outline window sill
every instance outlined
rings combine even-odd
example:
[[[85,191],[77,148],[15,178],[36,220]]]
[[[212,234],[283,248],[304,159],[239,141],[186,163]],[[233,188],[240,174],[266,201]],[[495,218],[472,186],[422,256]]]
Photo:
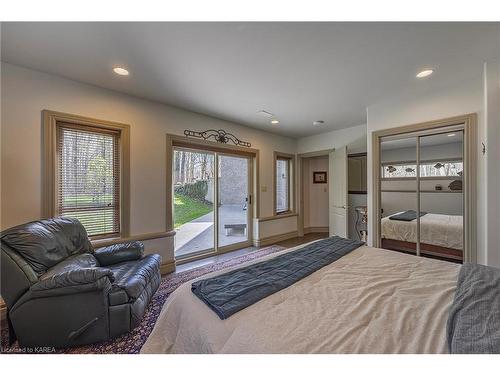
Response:
[[[134,241],[143,241],[163,238],[175,236],[176,231],[172,230],[168,230],[164,232],[150,233],[130,236],[124,237],[117,237],[102,239],[91,240],[91,243],[94,248],[104,247],[116,244],[129,242]]]
[[[293,217],[298,216],[298,214],[294,212],[283,212],[285,213],[276,214],[272,216],[261,218],[257,218],[258,223],[259,222],[263,222],[268,221],[277,220],[285,218]]]

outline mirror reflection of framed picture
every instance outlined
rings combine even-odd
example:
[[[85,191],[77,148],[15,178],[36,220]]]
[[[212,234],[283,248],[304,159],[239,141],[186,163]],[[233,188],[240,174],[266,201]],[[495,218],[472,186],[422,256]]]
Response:
[[[327,183],[327,172],[313,172],[313,183]]]

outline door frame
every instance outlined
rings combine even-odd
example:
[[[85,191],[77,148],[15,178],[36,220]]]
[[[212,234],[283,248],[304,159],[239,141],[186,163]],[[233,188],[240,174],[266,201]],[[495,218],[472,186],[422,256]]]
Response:
[[[463,262],[477,262],[477,216],[476,212],[477,186],[476,170],[477,162],[477,113],[468,114],[421,123],[386,129],[378,131],[372,133],[372,158],[371,162],[372,172],[371,186],[372,190],[372,205],[373,213],[370,217],[377,222],[369,227],[374,230],[371,238],[374,247],[381,247],[381,226],[380,219],[381,199],[380,140],[384,137],[416,133],[420,135],[444,132],[449,128],[462,126],[464,131],[463,150],[464,175],[463,180],[463,194],[464,198],[463,211],[464,244],[463,256]]]
[[[215,239],[213,251],[204,251],[199,253],[195,253],[191,256],[186,256],[175,260],[176,264],[180,264],[235,250],[241,248],[249,246],[253,243],[253,220],[259,216],[259,189],[257,189],[259,182],[259,150],[256,149],[217,143],[210,141],[192,138],[171,134],[166,134],[166,223],[169,230],[174,231],[173,220],[173,156],[174,148],[183,148],[216,153],[214,162],[218,167],[218,159],[217,154],[241,156],[247,158],[249,163],[249,171],[248,194],[251,201],[248,206],[248,217],[247,240],[242,242],[217,248],[217,232],[213,238]],[[215,197],[214,220],[214,231],[217,227],[218,214],[217,199],[218,195],[217,188],[217,182],[215,182],[214,191]],[[175,244],[174,246],[174,260],[175,258]]]
[[[303,164],[305,159],[316,157],[324,156],[328,157],[331,152],[335,151],[335,148],[317,151],[297,154],[297,169],[296,188],[298,199],[297,210],[298,216],[297,229],[299,237],[303,237],[306,233],[305,234],[304,219],[304,181],[303,176],[304,178]],[[331,177],[328,177],[329,182]]]
[[[349,211],[348,188],[348,154],[347,145],[344,145],[329,154],[329,200],[329,236],[345,236],[345,238],[349,238]],[[343,189],[341,187],[343,198],[342,200],[343,206],[335,206],[335,193],[337,189],[332,182],[337,180],[338,181],[343,181],[344,183]],[[338,231],[334,231],[336,221],[332,219],[335,215],[343,217],[344,222],[343,226],[345,230],[342,234]],[[336,172],[336,161],[341,158],[344,170],[343,177],[338,180],[337,177],[342,174]],[[343,214],[336,213],[339,209],[343,210]],[[339,157],[340,151],[343,154]]]

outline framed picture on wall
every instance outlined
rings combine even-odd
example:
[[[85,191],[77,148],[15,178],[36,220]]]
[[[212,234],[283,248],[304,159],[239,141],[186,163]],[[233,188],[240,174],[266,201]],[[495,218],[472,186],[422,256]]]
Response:
[[[313,183],[327,183],[327,172],[313,172]]]

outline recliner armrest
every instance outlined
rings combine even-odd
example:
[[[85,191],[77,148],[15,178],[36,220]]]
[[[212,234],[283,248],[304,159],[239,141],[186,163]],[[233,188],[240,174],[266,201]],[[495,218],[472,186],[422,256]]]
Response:
[[[94,251],[94,255],[98,261],[100,266],[106,266],[127,261],[131,261],[138,260],[142,258],[144,253],[144,246],[142,242],[138,241],[133,241],[131,242],[111,245],[106,247],[99,248]]]
[[[76,295],[79,293],[90,293],[95,292],[107,295],[111,289],[114,278],[112,271],[106,268],[95,267],[93,268],[83,268],[72,270],[58,274],[46,279],[42,280],[31,286],[29,290],[18,299],[10,311],[13,315],[17,309],[21,308],[24,304],[34,300],[42,301],[43,298],[49,298],[59,297],[67,295]]]
[[[72,287],[94,283],[103,278],[109,279],[110,283],[114,281],[114,277],[112,272],[110,269],[99,267],[94,267],[92,268],[83,268],[72,270],[59,274],[57,274],[49,278],[40,281],[31,287],[31,291],[35,292],[66,287]]]

